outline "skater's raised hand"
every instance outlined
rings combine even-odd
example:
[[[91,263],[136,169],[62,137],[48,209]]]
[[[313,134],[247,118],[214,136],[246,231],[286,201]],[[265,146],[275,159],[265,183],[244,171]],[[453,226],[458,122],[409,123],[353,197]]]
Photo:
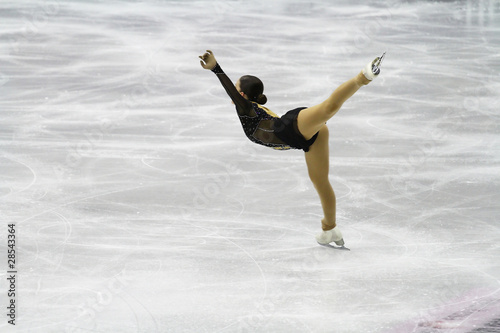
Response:
[[[216,66],[217,62],[214,56],[212,51],[208,50],[207,49],[206,53],[198,57],[201,59],[200,62],[201,66],[205,69],[210,70],[214,68]]]

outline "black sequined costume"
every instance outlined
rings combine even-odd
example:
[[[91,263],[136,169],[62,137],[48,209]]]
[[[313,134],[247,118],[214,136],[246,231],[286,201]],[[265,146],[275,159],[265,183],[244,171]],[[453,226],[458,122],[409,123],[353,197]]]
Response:
[[[265,107],[255,102],[250,101],[245,98],[239,93],[234,85],[218,64],[211,70],[216,74],[225,90],[236,106],[237,113],[241,122],[244,131],[247,137],[252,141],[258,144],[280,150],[295,149],[302,149],[307,152],[316,139],[318,134],[309,140],[305,140],[298,130],[296,121],[298,114],[303,108],[298,108],[290,111],[285,114],[281,118]]]

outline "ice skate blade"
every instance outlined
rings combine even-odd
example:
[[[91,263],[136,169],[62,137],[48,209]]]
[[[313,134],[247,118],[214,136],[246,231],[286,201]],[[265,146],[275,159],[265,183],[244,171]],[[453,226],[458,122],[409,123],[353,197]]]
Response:
[[[335,246],[331,244],[327,243],[328,244],[322,244],[318,242],[319,245],[326,247],[332,248],[337,250],[350,251],[350,249],[344,246],[345,245],[339,246]]]
[[[373,65],[377,67],[380,67],[385,56],[386,52],[384,52],[381,56],[377,58],[377,59],[374,63]]]
[[[386,52],[385,52],[379,57],[375,58],[372,62],[368,63],[362,71],[366,79],[370,81],[374,80],[379,75],[381,71],[380,69],[382,62],[385,57]]]
[[[384,52],[381,56],[376,58],[372,65],[372,73],[377,76],[380,74],[380,67],[385,56],[386,52]]]

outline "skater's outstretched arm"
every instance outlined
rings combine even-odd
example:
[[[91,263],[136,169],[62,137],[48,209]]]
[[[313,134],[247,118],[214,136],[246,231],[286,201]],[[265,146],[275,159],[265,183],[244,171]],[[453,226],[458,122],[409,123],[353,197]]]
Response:
[[[253,115],[253,108],[251,102],[241,95],[238,91],[235,86],[229,78],[223,71],[220,66],[217,62],[214,56],[212,51],[207,50],[205,54],[199,57],[201,66],[205,69],[210,70],[216,74],[225,90],[236,106],[237,110],[240,115]]]

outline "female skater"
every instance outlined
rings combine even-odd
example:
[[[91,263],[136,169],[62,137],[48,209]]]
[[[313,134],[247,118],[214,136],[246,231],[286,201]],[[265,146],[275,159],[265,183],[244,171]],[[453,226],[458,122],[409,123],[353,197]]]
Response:
[[[236,110],[246,135],[250,140],[258,144],[277,149],[304,149],[309,176],[319,195],[324,215],[322,222],[322,232],[316,236],[317,243],[324,245],[334,242],[341,247],[345,244],[341,233],[336,225],[336,198],[328,177],[329,171],[329,148],[328,144],[329,132],[325,123],[336,114],[346,100],[350,98],[361,86],[366,85],[380,73],[380,65],[385,53],[368,64],[359,74],[342,84],[323,102],[315,106],[298,108],[287,112],[281,118],[262,105],[266,103],[267,99],[263,92],[263,83],[256,77],[247,75],[240,78],[234,85],[218,64],[212,52],[208,49],[205,54],[199,56],[202,67],[215,73],[226,91],[236,106]]]

